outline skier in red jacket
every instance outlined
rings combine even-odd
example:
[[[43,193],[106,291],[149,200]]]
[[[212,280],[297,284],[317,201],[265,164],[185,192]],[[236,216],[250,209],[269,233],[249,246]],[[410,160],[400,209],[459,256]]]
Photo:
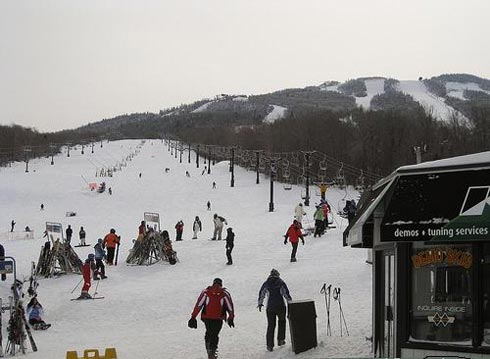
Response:
[[[90,299],[92,298],[90,294],[89,295],[89,290],[91,286],[91,282],[92,272],[95,268],[95,264],[94,259],[95,258],[94,254],[90,253],[85,261],[85,262],[82,267],[82,272],[84,284],[83,285],[79,299]]]
[[[217,350],[219,339],[219,333],[225,320],[230,327],[234,327],[234,310],[232,298],[228,291],[222,287],[222,280],[219,278],[215,278],[212,285],[202,291],[198,298],[190,319],[188,323],[189,328],[197,328],[197,322],[196,317],[201,311],[201,319],[204,323],[206,327],[205,340],[205,344],[208,355],[208,359],[213,359],[217,358]]]
[[[301,231],[300,224],[297,220],[294,220],[293,222],[288,229],[284,237],[284,244],[286,245],[288,240],[288,238],[291,243],[292,247],[291,257],[290,261],[292,262],[296,262],[296,254],[299,241],[300,238],[304,246],[304,240],[303,235]]]

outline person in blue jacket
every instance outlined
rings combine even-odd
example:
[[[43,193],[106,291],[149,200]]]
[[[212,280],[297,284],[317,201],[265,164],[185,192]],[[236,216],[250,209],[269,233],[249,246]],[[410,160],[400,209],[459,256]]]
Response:
[[[262,286],[259,292],[258,303],[258,308],[261,312],[264,300],[267,294],[268,296],[266,311],[268,323],[266,337],[266,345],[268,351],[273,351],[274,343],[274,335],[276,324],[276,317],[278,320],[278,326],[277,341],[279,346],[285,345],[286,321],[286,305],[284,299],[288,302],[292,300],[286,283],[280,278],[280,274],[276,269],[272,269],[269,276]]]
[[[48,329],[51,325],[46,323],[42,318],[43,313],[43,307],[38,301],[35,295],[30,301],[27,306],[27,312],[29,320],[29,324],[36,330],[44,330]]]

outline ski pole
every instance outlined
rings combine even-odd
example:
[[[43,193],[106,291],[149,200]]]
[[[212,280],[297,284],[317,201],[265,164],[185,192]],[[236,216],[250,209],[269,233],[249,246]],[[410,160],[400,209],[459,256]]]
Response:
[[[94,297],[98,292],[97,291],[99,284],[101,280],[98,280],[96,286],[94,293]]]
[[[341,290],[340,286],[339,288],[334,288],[333,294],[334,300],[337,300],[339,304],[339,315],[340,323],[341,337],[342,335],[342,327],[344,324],[346,331],[348,337],[349,335],[349,334],[345,318],[342,308],[341,303],[341,298],[340,296]]]
[[[72,293],[76,290],[81,283],[83,279],[84,278],[82,278],[73,289],[71,292]]]
[[[321,294],[324,294],[325,299],[326,311],[327,320],[326,329],[326,334],[327,336],[331,336],[330,316],[330,300],[331,288],[331,284],[329,284],[327,288],[326,283],[324,283],[320,291]],[[328,293],[328,298],[327,295],[327,291]]]

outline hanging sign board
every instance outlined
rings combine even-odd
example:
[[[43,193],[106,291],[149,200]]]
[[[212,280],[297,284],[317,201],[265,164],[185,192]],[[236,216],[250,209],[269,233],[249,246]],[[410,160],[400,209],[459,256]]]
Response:
[[[485,168],[480,170],[471,170],[399,176],[389,199],[381,226],[381,242],[405,241],[490,241],[490,170]]]

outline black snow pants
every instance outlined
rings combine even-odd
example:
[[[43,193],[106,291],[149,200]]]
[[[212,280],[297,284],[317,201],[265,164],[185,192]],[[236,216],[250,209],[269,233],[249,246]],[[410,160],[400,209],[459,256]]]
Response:
[[[294,243],[292,242],[291,241],[292,249],[291,256],[291,260],[296,259],[296,256],[298,245],[299,242]]]
[[[219,333],[222,328],[223,322],[222,320],[210,319],[202,319],[206,327],[205,340],[206,349],[215,351],[218,347],[219,337]]]
[[[233,246],[228,246],[226,250],[226,254],[228,262],[228,264],[232,264],[233,262],[231,254],[233,249]]]
[[[274,335],[276,324],[276,316],[278,320],[278,326],[277,339],[278,343],[285,340],[286,324],[286,309],[285,305],[280,307],[272,308],[268,308],[266,311],[268,324],[267,328],[266,339],[266,343],[267,347],[274,348]]]

